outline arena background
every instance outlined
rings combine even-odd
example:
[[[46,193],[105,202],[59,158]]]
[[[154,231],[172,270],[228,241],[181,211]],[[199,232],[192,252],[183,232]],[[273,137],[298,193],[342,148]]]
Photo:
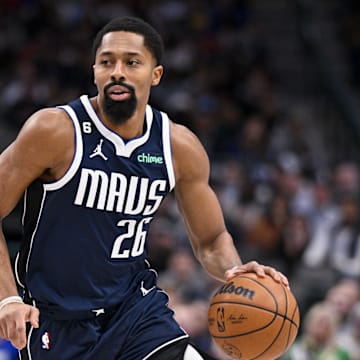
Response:
[[[287,274],[301,309],[302,320],[317,302],[333,302],[338,307],[340,321],[336,326],[336,338],[339,342],[352,331],[349,322],[360,301],[360,212],[359,207],[360,107],[359,98],[360,76],[360,7],[357,1],[333,0],[258,0],[116,1],[94,0],[73,1],[27,0],[0,0],[0,152],[12,141],[27,117],[40,108],[64,103],[85,93],[93,94],[91,46],[94,35],[100,27],[112,17],[122,15],[140,16],[154,25],[164,38],[166,50],[164,62],[165,72],[162,82],[152,93],[151,104],[167,112],[174,121],[186,125],[197,134],[206,148],[212,163],[211,182],[221,201],[228,227],[244,260],[256,259],[276,266]],[[207,331],[206,314],[209,297],[219,284],[208,277],[193,258],[174,199],[171,195],[163,205],[157,220],[153,224],[150,242],[152,263],[159,271],[159,282],[171,296],[171,305],[176,311],[177,318],[199,346],[221,359],[227,359],[213,345]],[[21,203],[3,223],[12,257],[19,246],[21,209]],[[350,288],[350,294],[345,290],[337,291],[339,286]]]

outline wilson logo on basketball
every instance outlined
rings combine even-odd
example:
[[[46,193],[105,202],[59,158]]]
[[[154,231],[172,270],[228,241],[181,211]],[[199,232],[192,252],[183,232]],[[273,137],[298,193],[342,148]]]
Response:
[[[233,293],[240,296],[247,298],[250,300],[254,300],[255,291],[249,289],[241,286],[237,286],[237,288],[234,284],[234,282],[229,282],[231,283],[224,284],[218,291],[215,295],[228,293],[229,294]]]

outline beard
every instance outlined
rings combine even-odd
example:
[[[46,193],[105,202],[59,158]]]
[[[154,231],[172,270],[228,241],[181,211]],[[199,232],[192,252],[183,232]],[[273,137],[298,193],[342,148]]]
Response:
[[[135,93],[135,91],[133,87],[122,82],[113,82],[105,86],[104,90],[103,107],[104,112],[108,117],[110,121],[117,125],[125,123],[128,119],[132,117],[135,112],[137,105],[137,99]],[[119,85],[124,87],[129,90],[130,96],[128,99],[121,101],[116,101],[111,98],[108,93],[108,89],[115,85]]]

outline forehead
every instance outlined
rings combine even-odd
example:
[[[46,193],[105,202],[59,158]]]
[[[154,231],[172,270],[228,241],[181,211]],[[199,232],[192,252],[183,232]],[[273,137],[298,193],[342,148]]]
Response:
[[[112,53],[116,54],[129,53],[135,53],[140,55],[153,57],[152,56],[151,52],[145,47],[144,42],[144,38],[142,35],[130,32],[120,31],[116,31],[114,32],[110,32],[104,35],[97,51],[97,56],[103,53]]]

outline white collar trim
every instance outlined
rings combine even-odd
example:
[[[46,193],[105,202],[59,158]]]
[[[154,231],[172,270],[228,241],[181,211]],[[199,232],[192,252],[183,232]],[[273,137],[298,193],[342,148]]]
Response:
[[[146,128],[146,132],[142,136],[133,139],[125,143],[123,139],[116,133],[111,130],[105,126],[96,113],[87,95],[82,95],[80,99],[86,111],[98,130],[103,136],[114,144],[117,156],[130,157],[133,151],[137,148],[142,145],[147,141],[149,137],[153,119],[153,112],[149,104],[146,107],[146,113],[145,120],[147,125]]]

